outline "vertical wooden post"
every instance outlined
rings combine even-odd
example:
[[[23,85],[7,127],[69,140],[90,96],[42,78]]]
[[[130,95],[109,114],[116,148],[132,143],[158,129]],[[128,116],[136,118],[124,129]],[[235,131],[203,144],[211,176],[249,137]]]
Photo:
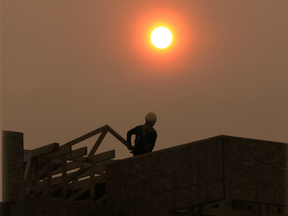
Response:
[[[7,131],[2,131],[2,174],[3,172],[2,179],[2,201],[6,203],[11,203],[11,216],[23,216],[24,214],[25,193],[24,188],[24,161],[23,138],[23,133]]]
[[[28,185],[29,191],[30,196],[31,194],[31,188],[33,187],[33,183],[35,171],[35,158],[32,158],[31,161],[31,171],[29,175],[29,179],[27,183]]]
[[[67,161],[65,160],[63,160],[62,165],[62,195],[63,199],[67,199],[67,183],[68,185],[67,180]]]
[[[52,190],[52,159],[49,159],[48,163],[47,164],[47,183],[48,197],[51,198],[52,196],[51,192]]]
[[[27,162],[24,175],[25,191],[25,195],[28,195],[29,194],[31,177],[32,163],[32,159],[31,159]]]
[[[38,197],[39,195],[39,158],[35,158],[35,163],[34,161],[35,165],[35,171],[34,178],[35,192],[35,196]]]
[[[94,201],[95,199],[95,183],[94,178],[95,180],[94,173],[94,168],[93,163],[92,165],[89,170],[90,170],[90,197],[91,201]]]

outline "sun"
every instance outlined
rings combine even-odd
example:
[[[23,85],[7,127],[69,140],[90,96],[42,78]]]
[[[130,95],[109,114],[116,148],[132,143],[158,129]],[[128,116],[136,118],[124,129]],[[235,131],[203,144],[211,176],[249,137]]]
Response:
[[[160,49],[163,49],[167,47],[171,44],[172,40],[172,34],[169,29],[168,29],[165,27],[157,27],[156,30],[155,28],[151,34],[151,41],[154,46]]]

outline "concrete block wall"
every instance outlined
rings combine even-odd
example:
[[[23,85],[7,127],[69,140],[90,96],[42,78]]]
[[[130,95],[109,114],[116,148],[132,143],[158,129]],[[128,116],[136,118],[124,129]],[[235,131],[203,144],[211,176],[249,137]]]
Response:
[[[288,175],[288,145],[284,143],[280,143],[267,141],[257,140],[242,138],[223,136],[223,143],[224,159],[225,163],[224,167],[225,179],[225,185],[226,197],[230,199],[247,201],[270,204],[281,206],[288,206],[287,194],[288,183],[287,179]]]
[[[25,215],[38,216],[51,216],[66,215],[72,216],[93,215],[100,216],[133,215],[155,215],[159,216],[169,215],[169,211],[220,200],[224,202],[224,215],[233,215],[232,202],[234,200],[267,204],[278,206],[288,206],[287,193],[288,189],[288,149],[287,144],[227,136],[219,136],[143,155],[122,160],[107,166],[106,177],[107,204],[86,203],[34,198],[24,198],[23,175],[23,133],[3,131],[3,199],[4,203],[0,203],[0,215],[7,216]]]
[[[106,172],[107,204],[110,208],[106,216],[127,215],[169,215],[169,210],[178,209],[210,202],[214,200],[223,200],[224,204],[224,215],[232,215],[232,200],[238,200],[248,202],[254,202],[279,206],[288,206],[287,194],[288,190],[288,159],[287,155],[288,151],[287,144],[267,141],[227,136],[216,137],[187,144],[123,160],[117,163],[109,165]]]
[[[24,172],[23,168],[24,166],[23,151],[24,153],[23,146],[23,133],[8,131],[2,131],[2,192],[3,202],[10,203],[11,216],[20,216],[24,215]]]
[[[106,183],[107,203],[110,207],[107,216],[126,215],[169,215],[169,210],[175,209],[179,209],[207,202],[224,199],[224,187],[223,183],[224,175],[223,171],[222,140],[222,136],[212,138],[208,139],[175,147],[135,157],[122,160],[119,162],[107,166],[106,171]]]

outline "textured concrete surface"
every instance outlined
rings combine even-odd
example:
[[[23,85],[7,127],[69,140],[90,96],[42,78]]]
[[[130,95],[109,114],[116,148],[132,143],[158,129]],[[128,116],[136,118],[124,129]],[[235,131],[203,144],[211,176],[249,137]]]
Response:
[[[288,175],[288,151],[287,144],[267,141],[227,136],[217,136],[217,137],[186,144],[136,157],[125,159],[117,163],[107,166],[107,202],[109,206],[109,215],[131,215],[168,215],[170,210],[179,209],[203,203],[207,203],[218,200],[223,200],[224,204],[224,215],[232,215],[232,200],[240,200],[248,202],[255,202],[273,205],[288,205],[287,194],[288,183],[287,179]]]
[[[111,205],[111,215],[113,215],[112,208],[115,208],[114,214],[124,211],[123,209],[124,203],[128,203],[128,209],[124,209],[131,215],[168,215],[170,209],[179,209],[206,202],[210,202],[224,198],[223,177],[222,136],[183,145],[131,158],[125,159],[117,163],[113,164],[107,166],[107,177],[106,181],[107,195],[107,203]]]
[[[225,171],[225,190],[228,197],[232,199],[279,205],[288,205],[287,194],[288,183],[287,179],[288,175],[288,165],[287,161],[288,145],[283,143],[278,143],[274,142],[248,139],[224,136],[223,141],[224,159],[225,163],[224,167]]]
[[[23,152],[24,154],[23,145],[23,134],[18,132],[2,131],[2,188],[2,192],[3,202],[11,203],[11,216],[17,216],[24,215],[24,180],[23,173],[24,175],[23,169],[24,165]]]
[[[23,134],[14,132],[3,132],[3,156],[3,187],[3,200],[10,203],[0,203],[0,215],[8,215],[11,207],[11,216],[18,215],[41,216],[93,216],[119,216],[123,215],[130,216],[139,215],[145,216],[149,215],[166,216],[172,211],[212,202],[219,201],[224,215],[233,215],[232,201],[239,201],[279,206],[288,206],[287,194],[288,186],[288,149],[287,144],[227,136],[219,136],[158,151],[143,155],[122,160],[106,166],[106,182],[107,204],[98,204],[79,202],[70,202],[50,199],[26,198],[24,206],[23,167]]]

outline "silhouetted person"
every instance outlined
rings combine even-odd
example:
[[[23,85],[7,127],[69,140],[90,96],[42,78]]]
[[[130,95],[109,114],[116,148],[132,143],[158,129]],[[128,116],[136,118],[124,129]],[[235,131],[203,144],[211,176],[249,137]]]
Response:
[[[153,127],[157,120],[157,117],[155,113],[150,112],[146,115],[145,119],[146,121],[144,125],[139,125],[132,129],[127,132],[127,143],[128,141],[131,145],[131,136],[135,134],[135,138],[134,142],[135,144],[133,150],[133,156],[144,154],[152,151],[155,145],[156,140],[157,136],[157,133]]]

